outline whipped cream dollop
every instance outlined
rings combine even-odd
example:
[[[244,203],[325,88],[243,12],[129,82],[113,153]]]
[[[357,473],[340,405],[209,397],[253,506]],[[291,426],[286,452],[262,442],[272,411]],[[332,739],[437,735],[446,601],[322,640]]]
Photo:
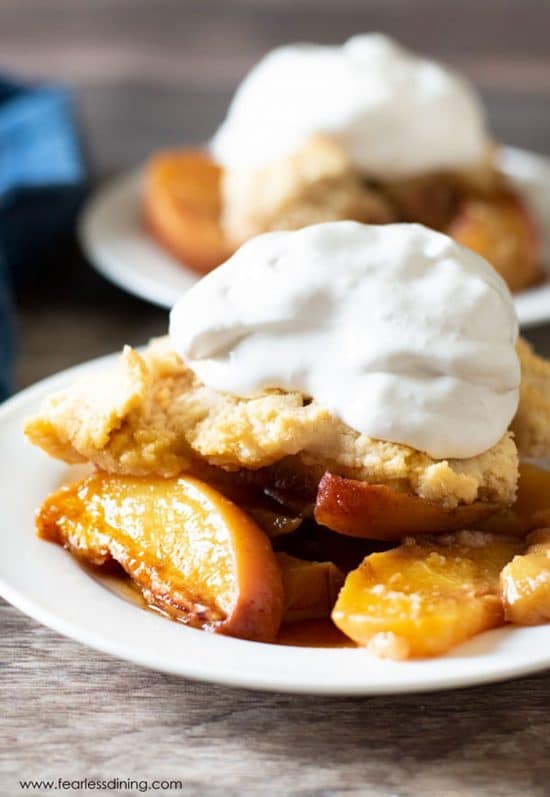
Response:
[[[358,171],[380,178],[407,177],[442,169],[464,169],[481,162],[488,149],[483,109],[474,91],[464,79],[434,62],[418,57],[382,34],[365,34],[354,37],[341,46],[298,44],[277,48],[262,59],[250,72],[237,90],[225,120],[211,142],[211,150],[216,160],[227,169],[257,170],[295,151],[314,134],[326,134],[339,142]]]
[[[420,225],[404,224],[369,226],[347,220],[306,227],[298,231],[267,233],[247,242],[224,264],[206,276],[180,299],[170,314],[171,343],[203,383],[215,390],[245,397],[270,389],[298,391],[319,403],[352,428],[371,437],[407,445],[438,458],[468,458],[488,450],[503,436],[517,408],[520,371],[515,346],[518,332],[513,303],[504,281],[484,259],[445,236]]]

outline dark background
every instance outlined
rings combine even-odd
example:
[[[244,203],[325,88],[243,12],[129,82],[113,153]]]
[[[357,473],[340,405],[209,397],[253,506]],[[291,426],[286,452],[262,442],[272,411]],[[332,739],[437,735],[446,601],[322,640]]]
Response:
[[[543,675],[506,684],[432,695],[348,700],[261,695],[198,684],[145,671],[78,646],[0,603],[0,706],[0,794],[15,795],[17,778],[59,776],[182,777],[189,795],[289,794],[302,796],[361,795],[408,797],[546,797],[550,774],[548,697],[550,677]],[[156,148],[205,140],[219,123],[236,83],[267,48],[292,40],[339,42],[358,31],[379,30],[392,34],[407,45],[459,67],[478,85],[486,102],[495,136],[505,142],[550,154],[550,2],[531,0],[199,0],[188,2],[149,0],[0,0],[0,65],[18,74],[64,82],[74,87],[95,180],[137,164]],[[69,365],[166,331],[166,313],[115,289],[89,269],[73,243],[38,265],[42,275],[19,299],[20,354],[18,383],[22,386]],[[540,350],[550,355],[550,333],[543,328],[528,331]]]

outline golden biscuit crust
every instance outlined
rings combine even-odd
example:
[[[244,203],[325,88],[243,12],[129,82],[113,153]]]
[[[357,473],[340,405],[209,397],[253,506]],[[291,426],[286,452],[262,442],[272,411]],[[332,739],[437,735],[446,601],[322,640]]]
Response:
[[[53,456],[69,462],[90,462],[110,473],[170,476],[188,468],[196,458],[228,470],[257,470],[285,460],[320,477],[326,469],[336,474],[404,489],[449,507],[478,500],[512,503],[517,483],[518,454],[512,436],[508,433],[493,448],[476,457],[462,460],[436,460],[407,446],[375,440],[352,430],[315,402],[306,401],[301,394],[270,391],[253,398],[241,398],[216,392],[202,385],[170,347],[166,338],[152,343],[142,355],[127,346],[112,372],[94,375],[47,399],[36,417],[29,420],[25,431],[30,440]]]

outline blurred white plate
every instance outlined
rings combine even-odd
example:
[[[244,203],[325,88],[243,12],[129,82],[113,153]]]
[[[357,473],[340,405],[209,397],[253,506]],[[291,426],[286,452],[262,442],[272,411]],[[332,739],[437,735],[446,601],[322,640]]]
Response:
[[[483,634],[438,659],[408,662],[378,661],[360,649],[291,647],[247,642],[191,629],[143,609],[113,591],[112,585],[82,568],[62,547],[37,539],[34,529],[34,512],[44,498],[67,477],[67,467],[28,444],[21,431],[24,418],[35,412],[43,396],[70,383],[77,374],[104,366],[113,360],[113,355],[60,373],[19,394],[0,407],[0,595],[31,617],[65,635],[104,652],[150,668],[191,678],[248,688],[287,692],[350,695],[364,695],[427,691],[496,681],[538,671],[550,666],[550,625],[527,628],[504,628]]]
[[[197,274],[174,258],[154,241],[142,225],[140,200],[142,176],[141,170],[118,177],[96,192],[86,205],[82,213],[79,225],[79,234],[82,245],[90,261],[99,272],[118,286],[148,301],[170,309],[175,302],[198,278]],[[543,235],[543,258],[550,274],[550,159],[514,148],[504,148],[501,152],[500,161],[502,170],[517,186],[531,210]],[[550,320],[550,280],[519,294],[514,297],[520,324],[523,328]]]

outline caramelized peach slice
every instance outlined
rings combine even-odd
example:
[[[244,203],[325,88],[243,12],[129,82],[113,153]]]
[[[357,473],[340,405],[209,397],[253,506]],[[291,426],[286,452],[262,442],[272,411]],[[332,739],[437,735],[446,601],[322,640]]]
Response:
[[[192,150],[159,153],[148,164],[144,199],[145,219],[154,236],[179,259],[201,273],[207,272],[225,260],[232,253],[220,226],[221,202],[220,190],[221,170],[204,152]]]
[[[492,199],[473,198],[465,201],[447,230],[448,234],[460,243],[478,253],[488,260],[505,280],[512,291],[520,291],[538,279],[541,273],[538,237],[532,221],[524,205],[516,195],[510,193]]]
[[[504,624],[504,613],[499,594],[499,574],[506,563],[521,550],[521,543],[513,538],[465,531],[436,538],[408,539],[399,547],[383,553],[370,554],[359,568],[348,575],[332,614],[333,622],[354,641],[381,656],[396,658],[421,657],[438,655],[480,632]]]
[[[281,621],[283,597],[281,574],[267,537],[245,513],[211,487],[189,476],[168,479],[113,476],[97,473],[79,482],[68,485],[47,498],[37,516],[38,533],[42,537],[62,544],[78,556],[98,566],[115,559],[138,585],[148,603],[176,619],[190,625],[234,636],[262,641],[274,639]]]
[[[520,463],[517,497],[515,503],[509,508],[492,516],[487,520],[480,524],[483,530],[501,534],[505,533],[520,536],[525,535],[532,530],[545,527],[550,527],[550,471],[525,463]]]
[[[284,553],[277,553],[276,557],[282,573],[284,597],[284,622],[291,622],[312,619],[328,618],[337,599],[338,593],[344,582],[344,574],[331,562],[313,562],[297,558]]]
[[[341,534],[378,540],[399,540],[407,535],[451,531],[474,526],[497,510],[499,505],[479,502],[449,510],[434,502],[406,493],[397,491],[385,485],[378,485],[325,473],[319,485],[314,513],[317,522]]]
[[[525,554],[516,556],[501,572],[501,588],[506,620],[519,625],[534,625],[550,621],[550,528],[535,530],[527,539],[528,548]]]

